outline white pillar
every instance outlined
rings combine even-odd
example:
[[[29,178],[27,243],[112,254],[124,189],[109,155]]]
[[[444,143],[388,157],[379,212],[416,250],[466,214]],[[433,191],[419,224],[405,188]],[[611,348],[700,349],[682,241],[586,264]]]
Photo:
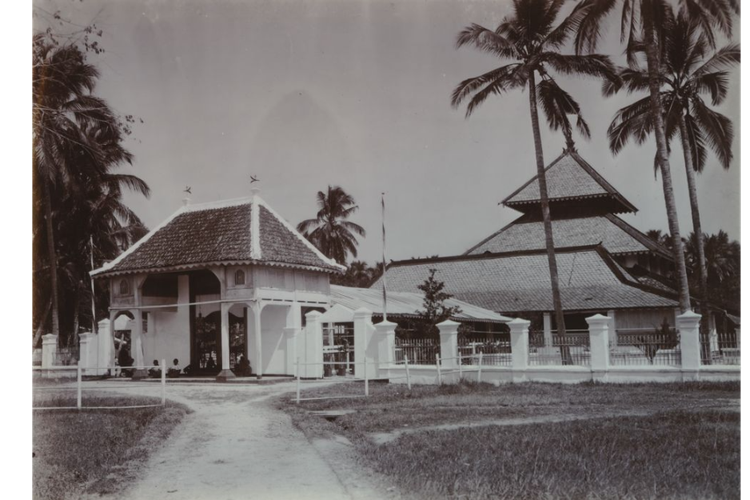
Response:
[[[612,348],[617,346],[616,320],[616,310],[607,310],[607,316],[610,320],[608,325],[609,329],[609,343]]]
[[[284,345],[286,355],[285,358],[285,373],[288,375],[295,375],[297,352],[298,352],[297,345],[297,339],[299,335],[300,328],[293,326],[288,326],[284,328]]]
[[[235,378],[235,374],[231,371],[230,360],[230,347],[229,324],[229,310],[232,304],[224,302],[223,301],[220,305],[221,325],[221,370],[215,379],[218,381],[226,381]]]
[[[108,319],[104,319],[98,322],[98,343],[98,366],[103,368],[108,367],[113,367],[115,354],[114,350],[113,329],[110,327],[114,324]],[[107,370],[102,370],[103,375]]]
[[[253,304],[254,330],[255,334],[254,338],[255,350],[255,362],[256,368],[255,370],[257,379],[260,380],[263,374],[262,357],[262,329],[261,316],[263,305],[259,299]]]
[[[543,326],[545,346],[546,348],[550,348],[553,346],[552,329],[551,317],[551,313],[545,312],[543,315]]]
[[[308,365],[304,365],[300,367],[301,374],[300,376],[304,378],[321,378],[323,375],[323,366],[317,363],[323,362],[323,339],[322,324],[320,320],[322,313],[318,311],[310,311],[305,315],[306,321],[306,325],[303,336],[304,340],[304,346],[299,355],[301,363],[315,363]]]
[[[359,378],[364,378],[364,361],[367,360],[367,375],[368,379],[373,379],[377,377],[377,365],[379,357],[379,347],[374,335],[376,330],[372,322],[372,311],[364,307],[358,309],[353,313],[354,333],[355,359],[355,375]]]
[[[388,321],[382,321],[379,323],[374,325],[376,332],[376,341],[379,346],[378,351],[379,355],[378,360],[378,370],[388,369],[395,361],[395,329],[398,324]],[[382,377],[383,373],[377,376]]]
[[[137,367],[141,367],[145,366],[144,356],[142,342],[142,332],[143,326],[141,309],[137,308],[131,310],[131,314],[134,316],[133,325],[131,332],[131,355],[134,360],[134,365]],[[138,368],[134,370],[132,379],[136,380],[148,377],[146,368]]]
[[[79,334],[79,354],[80,366],[89,370],[85,373],[88,375],[99,375],[98,364],[98,351],[97,347],[98,336],[90,332],[87,332]]]
[[[441,368],[447,371],[456,370],[459,365],[459,360],[455,358],[459,355],[458,346],[458,339],[457,339],[459,323],[451,320],[447,320],[438,324],[440,339],[440,348]],[[442,379],[449,381],[458,381],[459,377],[458,373],[449,373]]]
[[[510,329],[511,347],[511,357],[513,373],[513,382],[522,382],[526,380],[526,371],[528,367],[529,339],[529,331],[530,321],[519,318],[517,318],[508,323]]]
[[[698,377],[698,371],[701,365],[701,354],[699,332],[699,328],[701,315],[690,311],[688,311],[676,317],[676,325],[679,332],[683,376],[683,380],[696,380]]]
[[[42,336],[43,343],[42,344],[42,368],[50,368],[54,366],[57,348],[57,335],[51,334],[47,334]]]
[[[590,347],[590,359],[593,381],[606,381],[609,368],[609,324],[612,318],[598,314],[585,319],[589,325]]]

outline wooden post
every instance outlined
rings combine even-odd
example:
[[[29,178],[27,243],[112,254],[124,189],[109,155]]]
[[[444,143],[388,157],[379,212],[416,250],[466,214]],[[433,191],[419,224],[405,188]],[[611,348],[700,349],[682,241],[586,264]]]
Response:
[[[459,381],[459,383],[462,379],[462,360],[460,352],[457,359],[458,363]]]
[[[411,386],[409,368],[409,363],[408,356],[404,355],[404,359],[406,374],[407,386],[409,390],[411,390]]]
[[[81,365],[79,360],[77,364],[77,408],[79,411],[82,407],[82,372]]]
[[[299,404],[300,402],[300,368],[300,359],[301,358],[297,357],[296,362],[296,403]]]
[[[162,392],[161,405],[165,407],[166,401],[166,374],[167,368],[165,359],[162,359],[161,362],[162,367],[161,374],[161,386]]]
[[[368,397],[369,395],[369,381],[367,369],[367,357],[365,357],[364,360],[364,374],[365,392],[365,396]]]
[[[481,383],[482,367],[483,354],[481,351],[479,354],[479,359],[478,376],[478,380],[477,378],[478,383]]]
[[[436,361],[437,375],[438,385],[442,385],[442,378],[440,364],[440,355],[436,353]]]

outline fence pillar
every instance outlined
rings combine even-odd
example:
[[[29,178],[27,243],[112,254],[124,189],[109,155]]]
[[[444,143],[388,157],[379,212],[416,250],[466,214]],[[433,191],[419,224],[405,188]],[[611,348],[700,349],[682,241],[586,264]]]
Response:
[[[610,320],[608,325],[609,329],[609,345],[612,347],[617,347],[616,320],[616,310],[607,310],[607,316]]]
[[[589,327],[590,345],[590,361],[592,373],[592,377],[594,381],[606,381],[609,368],[609,325],[612,320],[611,318],[597,313],[596,315],[586,318]]]
[[[527,380],[526,371],[528,367],[529,337],[529,331],[530,321],[519,318],[517,318],[508,323],[510,329],[511,347],[512,373],[513,382],[523,382]]]
[[[363,307],[354,311],[353,316],[354,333],[355,363],[355,375],[359,378],[364,378],[366,374],[368,379],[377,378],[377,366],[379,351],[379,347],[377,342],[374,337],[375,329],[372,323],[372,311]],[[367,360],[367,371],[365,374],[365,360]]]
[[[108,318],[105,318],[98,322],[97,345],[97,365],[102,368],[102,374],[106,374],[109,369],[114,367],[114,360],[115,354],[113,336],[114,335],[113,326]],[[114,370],[112,374],[114,376]]]
[[[384,378],[387,376],[385,371],[395,362],[395,329],[398,324],[388,321],[383,321],[374,325],[376,332],[376,342],[378,346],[378,364],[377,368],[378,378]]]
[[[553,347],[552,325],[551,318],[551,313],[545,312],[543,315],[543,321],[544,343],[545,347]]]
[[[443,379],[449,382],[454,381],[460,381],[460,376],[454,372],[460,365],[460,360],[456,358],[459,354],[458,345],[458,339],[457,339],[459,323],[451,320],[447,320],[437,325],[440,333],[440,348],[441,370],[445,370],[447,373]]]
[[[701,365],[701,354],[699,328],[701,315],[690,311],[688,311],[676,317],[676,325],[679,332],[683,380],[698,380],[698,371]]]
[[[50,368],[54,365],[56,356],[57,346],[57,335],[52,334],[42,335],[43,344],[42,345],[42,368]]]
[[[87,371],[86,375],[99,375],[97,342],[98,338],[94,333],[86,332],[79,334],[79,363],[82,368]]]
[[[323,378],[323,365],[318,363],[323,363],[323,333],[322,324],[320,320],[322,313],[318,311],[310,311],[305,315],[306,321],[306,325],[303,334],[304,342],[301,343],[304,345],[300,352],[303,363],[301,367],[301,378]],[[305,363],[317,363],[312,366]]]

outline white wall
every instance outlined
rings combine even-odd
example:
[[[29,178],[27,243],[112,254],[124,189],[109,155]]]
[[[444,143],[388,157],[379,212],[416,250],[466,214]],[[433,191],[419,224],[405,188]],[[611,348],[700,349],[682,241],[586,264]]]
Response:
[[[151,365],[154,359],[160,360],[165,358],[167,366],[172,366],[172,360],[177,357],[181,369],[190,363],[190,331],[189,306],[181,306],[176,308],[149,310],[149,331],[143,335],[144,358],[145,364]],[[180,275],[178,279],[178,303],[189,303],[189,284],[187,275]]]
[[[286,343],[284,339],[284,329],[287,323],[287,314],[289,306],[282,306],[266,305],[261,312],[262,346],[263,374],[290,374],[286,368]],[[253,372],[256,373],[255,362],[255,336],[254,319],[251,312],[248,315],[248,349],[249,359],[253,367]]]

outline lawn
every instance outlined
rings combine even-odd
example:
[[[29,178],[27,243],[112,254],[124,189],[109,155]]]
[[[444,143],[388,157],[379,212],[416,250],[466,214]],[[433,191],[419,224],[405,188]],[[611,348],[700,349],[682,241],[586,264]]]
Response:
[[[313,438],[343,434],[351,440],[365,463],[392,478],[409,498],[542,498],[557,499],[598,498],[691,498],[702,499],[739,498],[740,459],[739,428],[740,383],[700,383],[623,385],[590,383],[577,385],[537,384],[515,384],[496,387],[486,384],[464,384],[438,387],[420,386],[408,391],[404,386],[371,384],[371,398],[306,401],[298,406],[286,398],[279,403],[292,417],[296,425]],[[583,420],[508,426],[460,427],[462,424],[545,416],[587,418]],[[362,393],[362,387],[343,385],[303,392],[303,397]],[[339,409],[356,410],[331,422],[309,411]],[[383,444],[376,444],[373,434],[410,430]],[[453,430],[412,430],[441,424],[459,424]]]
[[[79,498],[86,494],[98,495],[116,493],[134,478],[149,456],[181,421],[186,412],[185,407],[170,404],[166,407],[108,410],[67,410],[35,411],[33,418],[33,486],[35,499],[58,499]],[[112,396],[101,394],[86,397],[86,406],[113,406],[154,404],[161,401],[156,398]],[[45,398],[45,404],[71,405],[71,398],[58,401]]]

